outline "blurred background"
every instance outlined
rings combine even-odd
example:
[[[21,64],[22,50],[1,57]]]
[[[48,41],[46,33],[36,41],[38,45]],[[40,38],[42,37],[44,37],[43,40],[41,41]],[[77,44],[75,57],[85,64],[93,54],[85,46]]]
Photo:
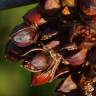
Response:
[[[20,62],[15,63],[5,59],[5,48],[8,41],[8,38],[9,34],[15,26],[20,24],[24,21],[23,20],[22,16],[24,16],[24,14],[34,7],[36,6],[34,5],[27,5],[29,6],[15,8],[11,9],[3,10],[0,11],[0,96],[50,96],[52,92],[53,92],[56,87],[58,83],[58,81],[55,81],[51,84],[47,84],[42,86],[36,87],[32,87],[30,86],[31,82],[31,73],[20,67]]]

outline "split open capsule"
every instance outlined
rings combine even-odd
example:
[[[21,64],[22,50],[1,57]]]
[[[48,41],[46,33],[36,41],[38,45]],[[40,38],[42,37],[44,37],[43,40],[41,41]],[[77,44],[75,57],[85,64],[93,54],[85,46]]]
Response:
[[[45,70],[49,68],[51,65],[53,61],[52,62],[52,58],[49,53],[45,52],[41,50],[36,50],[35,53],[36,54],[32,53],[34,54],[33,57],[24,61],[23,66],[23,67],[29,71],[34,72],[40,72]]]

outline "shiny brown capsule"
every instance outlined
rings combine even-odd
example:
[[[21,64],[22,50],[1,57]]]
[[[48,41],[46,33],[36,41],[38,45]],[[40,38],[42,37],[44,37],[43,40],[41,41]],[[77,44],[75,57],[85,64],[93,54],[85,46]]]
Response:
[[[83,64],[87,55],[88,50],[86,49],[82,49],[82,50],[68,59],[66,60],[73,66],[75,66]]]
[[[57,14],[58,11],[60,11],[61,3],[60,5],[60,0],[39,0],[39,4],[42,12],[43,12],[48,15],[52,15]]]
[[[58,68],[56,68],[56,64],[54,64],[55,65],[50,68],[48,70],[46,70],[44,72],[38,72],[38,73],[33,74],[33,77],[32,77],[32,84],[33,86],[39,86],[47,83],[50,83],[62,75],[63,76],[64,74],[67,74],[69,71],[67,68],[58,69]],[[55,68],[56,68],[56,71]],[[57,69],[58,69],[58,70]]]
[[[24,64],[23,62],[23,67],[28,70],[32,72],[40,72],[45,70],[50,67],[51,63],[52,63],[52,59],[48,53],[42,51],[38,51],[40,52],[38,53],[30,60],[25,60]]]
[[[71,75],[69,75],[62,83],[57,90],[57,91],[67,93],[71,92],[73,90],[77,89],[77,86],[73,81],[71,77]]]
[[[46,0],[44,5],[44,9],[47,10],[51,10],[56,8],[60,8],[60,1],[58,0]]]
[[[23,54],[23,51],[25,50],[23,50],[14,44],[13,42],[9,41],[6,48],[5,52],[6,54],[5,53],[6,57],[7,58],[12,61],[17,61],[21,59],[21,54]]]
[[[36,43],[36,41],[38,37],[38,31],[37,33],[33,27],[32,29],[32,26],[27,27],[27,26],[23,28],[22,28],[16,32],[12,34],[10,38],[11,38],[11,41],[19,47],[26,47],[34,43]]]
[[[83,13],[85,13],[85,14],[90,16],[95,15],[96,15],[96,0],[86,0],[88,1],[84,0],[80,0],[80,7]]]

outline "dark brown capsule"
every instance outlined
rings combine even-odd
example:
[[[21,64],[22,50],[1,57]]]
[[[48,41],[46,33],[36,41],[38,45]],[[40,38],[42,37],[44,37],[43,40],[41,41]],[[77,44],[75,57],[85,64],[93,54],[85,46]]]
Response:
[[[36,41],[38,37],[39,33],[35,31],[35,29],[31,26],[26,27],[28,26],[26,26],[22,28],[16,32],[12,34],[11,35],[10,37],[11,41],[19,47],[26,47],[34,43],[36,43]]]
[[[85,14],[90,16],[95,15],[96,15],[96,0],[86,0],[88,1],[84,0],[80,0],[80,7],[83,13],[85,13]]]
[[[75,84],[71,77],[71,75],[69,75],[62,83],[58,88],[57,91],[67,93],[71,92],[73,90],[77,89],[77,85]]]
[[[21,60],[21,54],[22,54],[24,50],[23,50],[15,45],[13,42],[9,41],[6,48],[5,52],[6,54],[6,58],[10,59],[8,60],[16,61]]]
[[[42,72],[40,72],[33,74],[32,81],[32,85],[35,86],[39,86],[44,84],[49,83],[56,79],[62,75],[63,77],[63,75],[68,73],[69,72],[67,68],[62,68],[62,70],[57,68],[56,68],[57,64],[56,66],[57,62],[56,64],[53,62],[54,64],[55,65],[49,68],[51,69],[47,68],[49,69]],[[56,69],[55,71],[55,67]],[[57,69],[58,69],[58,70],[57,71]]]
[[[37,50],[37,54],[34,54],[36,55],[32,58],[28,60],[25,60],[24,64],[23,62],[23,67],[28,70],[32,72],[40,72],[45,70],[49,68],[52,62],[52,58],[51,58],[50,54],[43,51],[39,51],[39,53]]]
[[[69,58],[66,60],[71,64],[69,65],[76,66],[83,64],[85,61],[85,59],[87,55],[88,50],[86,49],[82,49],[81,51]]]
[[[60,11],[60,6],[61,8],[60,1],[61,0],[39,0],[39,4],[42,12],[43,10],[43,12],[48,15],[52,15],[57,14],[58,11]]]
[[[46,0],[44,5],[44,9],[47,10],[51,10],[57,8],[55,9],[60,8],[60,1],[58,0]]]
[[[54,40],[50,42],[43,47],[45,47],[49,49],[55,49],[53,50],[57,49],[60,44],[60,41],[56,40],[58,41]]]

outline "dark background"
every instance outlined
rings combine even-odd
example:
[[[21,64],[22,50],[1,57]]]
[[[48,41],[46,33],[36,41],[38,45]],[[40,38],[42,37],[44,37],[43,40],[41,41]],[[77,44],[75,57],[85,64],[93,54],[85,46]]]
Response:
[[[31,82],[31,73],[20,67],[20,62],[15,63],[5,59],[5,48],[8,41],[8,38],[9,34],[15,26],[20,24],[24,21],[23,20],[22,16],[28,11],[34,7],[34,5],[27,5],[29,6],[15,8],[11,9],[4,10],[0,11],[0,96],[50,96],[52,92],[53,92],[56,87],[58,83],[58,81],[56,81],[51,84],[47,84],[42,86],[36,87],[32,87],[30,86]]]

